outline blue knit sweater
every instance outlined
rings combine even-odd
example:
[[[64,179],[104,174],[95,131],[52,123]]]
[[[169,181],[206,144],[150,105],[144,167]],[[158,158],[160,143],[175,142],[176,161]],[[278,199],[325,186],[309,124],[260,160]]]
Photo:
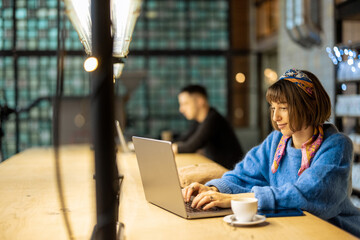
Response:
[[[271,168],[275,152],[282,135],[280,131],[274,131],[265,139],[263,143],[255,147],[248,152],[242,161],[237,164],[233,170],[224,174],[222,178],[209,181],[206,185],[211,185],[217,187],[220,192],[235,194],[240,193],[253,192],[258,200],[259,209],[293,208],[300,208],[334,224],[355,235],[360,238],[360,210],[355,207],[351,202],[349,198],[348,189],[352,187],[349,180],[351,170],[353,150],[351,140],[343,134],[338,132],[335,126],[330,124],[324,124],[324,140],[311,162],[310,167],[303,172],[299,177],[297,173],[301,165],[301,150],[292,147],[292,139],[289,139],[286,148],[285,154],[281,160],[279,167],[276,173],[272,173]]]

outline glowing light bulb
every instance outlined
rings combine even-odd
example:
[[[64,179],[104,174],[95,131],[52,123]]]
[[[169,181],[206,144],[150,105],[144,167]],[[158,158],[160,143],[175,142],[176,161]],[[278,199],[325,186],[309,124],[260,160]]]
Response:
[[[277,81],[278,76],[276,72],[273,70],[269,68],[266,68],[264,71],[265,80],[269,83],[267,84],[272,84]]]
[[[245,75],[242,73],[237,73],[235,78],[238,83],[244,83],[246,78],[245,79]]]
[[[336,54],[335,55],[338,57],[342,56],[341,55],[339,51],[338,51],[334,53]]]
[[[354,64],[354,60],[351,58],[347,60],[348,65],[350,65]]]
[[[84,63],[84,68],[87,72],[91,72],[97,69],[98,65],[98,61],[97,58],[93,57],[90,57],[86,59]]]

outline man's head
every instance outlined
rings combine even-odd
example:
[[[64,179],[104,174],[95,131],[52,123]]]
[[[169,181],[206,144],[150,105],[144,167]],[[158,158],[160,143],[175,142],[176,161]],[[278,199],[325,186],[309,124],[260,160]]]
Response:
[[[179,111],[189,120],[195,120],[199,122],[203,121],[205,118],[208,112],[209,107],[207,97],[207,93],[205,88],[199,85],[188,85],[181,90],[178,96],[179,106]]]

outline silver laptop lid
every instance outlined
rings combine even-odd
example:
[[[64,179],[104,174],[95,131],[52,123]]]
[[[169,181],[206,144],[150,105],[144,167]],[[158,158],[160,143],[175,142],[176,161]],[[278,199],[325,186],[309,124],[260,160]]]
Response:
[[[150,202],[160,207],[186,218],[187,216],[183,199],[176,165],[171,145],[171,142],[145,138],[137,137],[132,137],[135,148],[135,151],[138,163],[146,199]]]

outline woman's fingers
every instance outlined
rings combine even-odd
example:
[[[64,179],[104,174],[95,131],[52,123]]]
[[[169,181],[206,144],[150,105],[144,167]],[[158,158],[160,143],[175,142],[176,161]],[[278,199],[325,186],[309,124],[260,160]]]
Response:
[[[203,192],[199,194],[193,199],[191,207],[200,209],[203,205],[213,201],[214,199],[212,195],[211,194],[212,191],[207,191],[209,192]]]
[[[183,189],[182,190],[183,197],[185,202],[188,202],[189,200],[188,195],[190,195],[191,197],[192,191],[191,193],[191,188],[187,187],[186,187]]]
[[[199,190],[199,188],[198,184],[194,183],[196,184],[194,184],[191,186],[189,188],[187,196],[187,202],[189,202],[191,198],[192,195]]]
[[[212,201],[213,200],[209,197],[211,196],[206,196],[206,195],[204,196],[200,198],[199,197],[199,201],[197,201],[196,205],[194,204],[195,205],[194,208],[200,209],[201,207],[202,206]]]
[[[198,206],[198,204],[202,199],[204,195],[202,194],[198,194],[197,197],[196,195],[192,201],[191,207],[193,208],[197,208]]]
[[[192,207],[200,209],[202,206],[204,211],[214,207],[229,208],[230,206],[231,200],[231,196],[228,194],[224,194],[212,191],[209,191],[201,193],[194,198],[192,203]]]
[[[183,197],[185,201],[185,202],[189,202],[194,192],[198,192],[200,187],[200,184],[198,183],[193,183],[183,189],[182,191],[183,193]]]
[[[218,205],[219,201],[211,201],[210,203],[206,204],[203,208],[203,210],[207,210],[212,208],[218,206],[217,203]]]

